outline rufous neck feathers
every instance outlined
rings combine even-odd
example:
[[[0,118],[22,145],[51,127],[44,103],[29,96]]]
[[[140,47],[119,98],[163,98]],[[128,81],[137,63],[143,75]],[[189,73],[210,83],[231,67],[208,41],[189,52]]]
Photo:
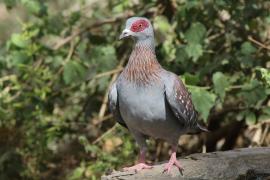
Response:
[[[149,38],[149,39],[137,41],[132,52],[128,62],[123,72],[124,77],[129,81],[137,84],[140,85],[144,84],[145,85],[159,80],[159,73],[161,69],[161,67],[156,58],[155,49],[153,40]]]

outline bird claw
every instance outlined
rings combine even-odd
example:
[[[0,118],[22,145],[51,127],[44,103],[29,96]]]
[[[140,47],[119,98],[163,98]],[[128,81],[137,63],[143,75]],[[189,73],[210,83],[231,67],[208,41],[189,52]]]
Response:
[[[166,173],[171,173],[171,171],[174,164],[178,169],[182,176],[183,174],[184,169],[182,168],[180,164],[175,157],[171,157],[171,158],[167,164],[166,164],[164,168],[163,173],[168,172]]]
[[[138,164],[130,167],[126,167],[122,169],[125,171],[131,171],[131,170],[136,172],[136,173],[144,169],[151,169],[154,167],[149,165],[148,165],[144,163],[140,163]]]

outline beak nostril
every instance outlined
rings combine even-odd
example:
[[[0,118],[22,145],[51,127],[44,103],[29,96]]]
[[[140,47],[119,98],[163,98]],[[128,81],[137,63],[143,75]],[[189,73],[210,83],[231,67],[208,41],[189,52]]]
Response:
[[[130,35],[130,31],[127,29],[125,29],[120,36],[119,39],[120,40],[129,36]]]

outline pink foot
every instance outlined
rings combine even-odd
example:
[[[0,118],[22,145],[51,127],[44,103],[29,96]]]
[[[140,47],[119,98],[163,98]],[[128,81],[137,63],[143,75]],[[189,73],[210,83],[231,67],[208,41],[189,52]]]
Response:
[[[154,166],[147,165],[144,163],[140,163],[138,164],[130,167],[126,167],[122,169],[125,171],[133,171],[138,172],[144,169],[152,169],[153,167]]]
[[[173,152],[169,161],[165,166],[163,172],[163,173],[166,172],[171,173],[171,171],[174,164],[179,170],[182,176],[183,174],[182,170],[183,171],[184,170],[181,166],[179,162],[178,162],[176,158],[176,154],[174,151],[174,154]]]

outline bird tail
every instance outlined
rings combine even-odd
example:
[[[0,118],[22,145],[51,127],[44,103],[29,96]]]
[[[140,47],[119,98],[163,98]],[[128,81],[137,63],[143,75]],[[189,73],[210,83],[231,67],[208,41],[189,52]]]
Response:
[[[195,127],[196,128],[194,128],[187,134],[192,134],[190,135],[194,134],[197,134],[201,132],[210,132],[207,128],[198,123],[197,123]]]
[[[197,124],[197,129],[201,131],[202,132],[210,132],[207,128],[203,126],[198,123]]]

